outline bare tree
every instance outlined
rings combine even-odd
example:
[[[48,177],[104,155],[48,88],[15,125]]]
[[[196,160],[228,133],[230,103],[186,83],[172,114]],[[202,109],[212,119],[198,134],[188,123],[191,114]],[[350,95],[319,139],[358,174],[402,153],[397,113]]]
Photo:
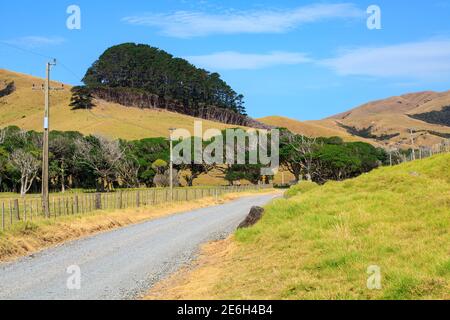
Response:
[[[168,169],[162,174],[156,174],[154,178],[153,182],[156,187],[169,187],[170,185],[170,169]],[[178,187],[180,184],[178,176],[179,175],[178,170],[174,169],[172,171],[172,183],[174,187]]]
[[[294,152],[286,164],[289,170],[296,175],[296,180],[301,172],[305,176],[308,181],[310,181],[313,179],[313,175],[316,174],[314,166],[314,152],[318,149],[319,145],[316,138],[310,137],[306,137],[302,135],[289,135],[288,140],[290,146]]]
[[[33,183],[37,176],[40,166],[40,162],[34,155],[29,152],[27,152],[22,149],[19,149],[14,151],[11,155],[10,160],[12,164],[20,173],[20,181],[21,185],[20,192],[21,196],[24,197],[31,187]]]
[[[131,158],[127,158],[122,160],[118,162],[117,169],[118,176],[120,179],[122,183],[123,183],[128,187],[138,187],[139,185],[139,180],[138,178],[140,166],[139,164],[136,160]]]
[[[121,161],[124,157],[124,149],[120,146],[120,142],[117,140],[113,141],[101,136],[95,136],[94,139],[89,140],[80,138],[76,142],[75,160],[91,168],[96,176],[101,179],[100,187],[100,191],[104,191],[106,185],[109,191],[111,183],[117,178],[117,169]]]

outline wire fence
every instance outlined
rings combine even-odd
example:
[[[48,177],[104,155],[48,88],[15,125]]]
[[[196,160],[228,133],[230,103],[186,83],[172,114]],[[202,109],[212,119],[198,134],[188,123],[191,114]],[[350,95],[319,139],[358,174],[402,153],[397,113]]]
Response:
[[[51,197],[49,205],[50,218],[55,219],[59,217],[63,217],[87,214],[102,210],[117,210],[150,206],[174,202],[186,202],[211,197],[217,198],[226,194],[243,192],[271,188],[271,185],[251,185],[247,186],[210,187],[202,188],[177,188],[173,190],[172,195],[169,188],[161,189],[151,189],[127,191],[121,191],[110,193],[75,194],[67,196]],[[30,199],[22,198],[18,199],[0,200],[1,226],[2,231],[9,229],[15,224],[22,222],[31,222],[35,220],[46,218],[44,213],[42,200],[38,198]]]
[[[444,140],[442,143],[436,144],[430,147],[421,147],[412,149],[406,153],[394,148],[387,150],[390,157],[390,161],[391,165],[423,159],[431,157],[438,154],[450,153],[450,140]]]

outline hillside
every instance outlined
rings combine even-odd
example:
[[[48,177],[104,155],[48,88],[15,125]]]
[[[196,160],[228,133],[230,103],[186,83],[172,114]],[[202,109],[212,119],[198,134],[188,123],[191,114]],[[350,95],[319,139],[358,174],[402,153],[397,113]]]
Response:
[[[442,111],[448,106],[450,106],[450,91],[440,93],[431,91],[408,94],[368,103],[349,111],[329,118],[320,122],[328,122],[333,127],[340,127],[351,133],[365,137],[369,137],[373,140],[377,140],[381,143],[389,145],[398,144],[404,146],[410,146],[410,130],[413,130],[416,145],[421,145],[428,146],[441,142],[443,138],[450,138],[450,126],[443,125],[446,114]],[[426,116],[421,117],[421,115],[431,112],[437,112],[441,122],[432,122],[427,120]]]
[[[368,103],[352,110],[326,119],[302,122],[284,117],[274,116],[257,119],[261,122],[270,126],[284,127],[296,133],[312,136],[339,136],[348,141],[364,141],[377,145],[411,147],[410,130],[413,129],[416,146],[429,146],[439,143],[445,138],[450,138],[449,118],[450,91],[441,93],[429,92],[409,94]],[[174,127],[192,129],[194,121],[201,119],[161,109],[143,109],[135,107],[125,107],[120,104],[99,99],[95,101],[96,107],[91,110],[71,110],[69,106],[71,86],[66,86],[64,91],[51,92],[51,124],[53,130],[68,130],[79,131],[85,134],[100,134],[114,138],[135,139],[166,136],[169,128]],[[41,131],[42,124],[43,92],[31,90],[34,83],[39,86],[43,83],[43,79],[0,69],[0,127],[15,125],[27,130]],[[211,128],[223,129],[237,126],[203,119],[204,130]],[[61,86],[61,84],[54,82],[51,86]]]
[[[393,146],[411,148],[411,137],[410,130],[412,130],[416,146],[431,146],[439,143],[446,138],[450,138],[450,91],[440,93],[430,91],[408,94],[368,103],[346,112],[321,120],[300,122],[296,120],[277,116],[259,119],[260,121],[269,125],[285,127],[296,133],[314,136],[339,136],[348,141],[359,140],[378,145]]]
[[[373,141],[359,137],[354,136],[346,132],[340,128],[335,128],[325,122],[323,123],[319,121],[305,121],[303,122],[285,117],[277,116],[268,116],[257,120],[270,126],[286,128],[292,132],[295,133],[313,137],[331,137],[335,136],[342,137],[346,141],[350,142],[355,141],[364,141],[373,144]]]
[[[184,128],[192,131],[194,122],[196,118],[163,110],[128,108],[121,105],[100,100],[94,101],[97,106],[90,110],[80,110],[72,111],[69,105],[71,95],[69,86],[65,86],[65,91],[55,91],[51,93],[51,130],[72,131],[78,131],[84,134],[99,134],[113,138],[121,138],[131,140],[152,137],[163,137],[168,135],[169,128]],[[7,84],[13,82],[15,87],[12,93],[6,95],[0,99],[0,127],[15,125],[27,130],[42,131],[42,124],[44,97],[43,92],[31,90],[33,84],[40,86],[45,80],[35,77],[0,69],[0,91],[4,90]],[[202,120],[204,130],[211,128],[224,129],[237,126],[227,125],[217,122]],[[54,82],[52,86],[61,86],[61,84]]]
[[[267,207],[264,218],[254,227],[238,231],[233,239],[208,246],[196,269],[156,288],[151,297],[169,299],[387,299],[450,299],[450,259],[447,245],[450,241],[449,199],[450,189],[450,153],[393,167],[385,167],[354,179],[341,182],[330,182],[322,187],[304,182],[289,192],[290,198],[277,200]],[[367,288],[368,270],[372,266],[379,266],[381,274],[381,290],[371,290]]]

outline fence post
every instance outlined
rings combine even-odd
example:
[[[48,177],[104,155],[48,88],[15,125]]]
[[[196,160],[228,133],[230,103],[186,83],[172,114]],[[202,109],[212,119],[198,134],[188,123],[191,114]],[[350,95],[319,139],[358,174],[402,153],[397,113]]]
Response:
[[[3,201],[2,203],[2,231],[6,230],[5,229],[5,206]]]
[[[101,195],[100,193],[96,193],[95,198],[95,209],[97,210],[101,210],[102,208],[102,202]]]
[[[15,199],[14,202],[14,210],[17,220],[20,221],[19,203],[18,199]]]
[[[141,192],[137,191],[136,196],[136,205],[139,209],[140,205],[140,193]]]
[[[75,195],[74,200],[75,210],[77,215],[79,212],[79,200],[78,195]]]
[[[9,200],[9,204],[10,220],[10,226],[12,226],[13,222],[13,213],[12,204],[11,200]]]

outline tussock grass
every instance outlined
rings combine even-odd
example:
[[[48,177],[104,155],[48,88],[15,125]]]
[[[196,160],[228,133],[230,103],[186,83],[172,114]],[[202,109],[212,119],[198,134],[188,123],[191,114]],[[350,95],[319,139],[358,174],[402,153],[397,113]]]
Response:
[[[277,200],[268,206],[264,218],[255,227],[238,231],[232,243],[236,247],[218,260],[211,258],[212,262],[195,271],[175,287],[171,288],[165,298],[195,299],[202,298],[225,299],[450,299],[450,155],[442,155],[390,168],[382,168],[355,179],[342,182],[334,182],[299,193],[288,199]],[[367,268],[373,265],[380,266],[382,274],[382,290],[369,290],[367,286]],[[200,280],[199,275],[204,275],[205,281]]]

